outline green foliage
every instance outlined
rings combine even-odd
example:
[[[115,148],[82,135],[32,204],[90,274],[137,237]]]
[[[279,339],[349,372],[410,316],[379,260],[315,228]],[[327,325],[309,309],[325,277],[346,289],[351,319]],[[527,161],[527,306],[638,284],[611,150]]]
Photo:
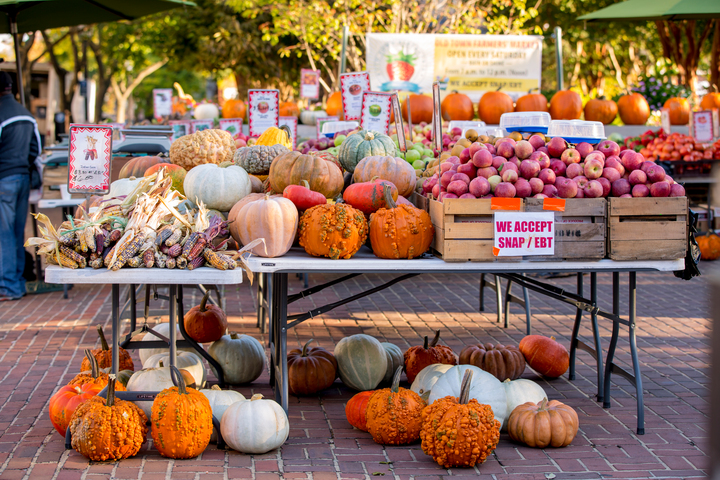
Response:
[[[668,99],[674,97],[690,97],[691,93],[687,88],[681,85],[674,85],[663,79],[650,76],[652,77],[640,77],[637,85],[632,91],[642,94],[648,102],[651,110],[660,110]]]

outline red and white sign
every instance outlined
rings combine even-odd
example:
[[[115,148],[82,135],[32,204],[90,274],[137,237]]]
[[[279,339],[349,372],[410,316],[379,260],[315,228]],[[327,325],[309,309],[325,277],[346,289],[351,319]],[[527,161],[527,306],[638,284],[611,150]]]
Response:
[[[249,135],[253,137],[259,136],[267,129],[271,127],[278,127],[279,121],[279,90],[266,90],[252,89],[248,91],[248,105]]]
[[[230,133],[233,137],[237,139],[242,132],[242,128],[243,118],[229,118],[227,119],[219,119],[219,128]]]
[[[279,118],[279,127],[284,125],[288,127],[291,133],[292,147],[294,150],[297,146],[297,131],[298,121],[297,117],[291,116],[283,116]]]
[[[319,98],[320,90],[320,79],[321,73],[319,70],[305,69],[301,69],[300,95],[301,97],[315,100]]]
[[[192,124],[190,120],[172,120],[168,123],[171,127],[173,132],[171,140],[174,141],[181,137],[192,133]]]
[[[691,119],[693,135],[698,142],[706,143],[710,143],[714,140],[713,123],[713,118],[712,111],[708,110],[704,110],[702,111],[692,112],[692,117]]]
[[[71,124],[69,136],[68,179],[68,192],[75,193],[105,194],[109,192],[112,152],[112,143],[113,127],[104,125],[89,125]]]
[[[153,102],[154,118],[159,120],[172,114],[172,100],[173,90],[168,88],[163,88],[161,89],[153,89]]]
[[[661,127],[668,136],[671,132],[671,130],[670,113],[668,108],[662,108],[661,111]]]
[[[392,98],[393,94],[387,93],[368,91],[364,91],[362,97],[362,109],[360,126],[364,130],[370,130],[379,132],[387,135],[389,131],[389,126],[392,109]]]
[[[198,132],[204,130],[213,129],[214,125],[213,120],[191,120],[192,129],[192,133]]]
[[[339,120],[339,116],[330,116],[326,117],[319,117],[316,119],[317,137],[318,138],[324,138],[324,135],[322,133],[322,127],[325,123],[330,122],[335,122]]]
[[[495,211],[494,216],[494,250],[495,256],[555,255],[554,227],[555,221],[553,212],[521,212]]]
[[[366,72],[356,72],[354,73],[346,73],[340,75],[341,94],[344,117],[344,120],[361,120],[363,92],[370,90],[370,85],[369,74]]]

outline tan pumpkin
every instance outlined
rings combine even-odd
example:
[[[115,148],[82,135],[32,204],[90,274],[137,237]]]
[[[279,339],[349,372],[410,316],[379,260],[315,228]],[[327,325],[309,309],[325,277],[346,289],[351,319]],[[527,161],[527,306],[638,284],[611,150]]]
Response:
[[[209,163],[214,164],[220,164],[227,161],[232,161],[235,152],[237,148],[234,140],[231,134],[227,131],[216,129],[206,129],[192,134],[181,137],[173,142],[170,149],[170,159],[172,163],[181,166],[187,170],[191,170],[195,166]]]
[[[535,448],[558,447],[563,447],[571,444],[578,431],[579,421],[577,414],[573,408],[555,400],[549,401],[545,399],[536,404],[531,402],[526,403],[515,408],[508,419],[508,432],[512,440],[518,441]]]
[[[583,111],[582,108],[582,99],[578,93],[570,90],[562,90],[555,93],[551,99],[549,112],[553,120],[570,120],[579,119]]]
[[[369,156],[361,160],[357,165],[355,169],[353,179],[355,183],[369,182],[376,178],[392,182],[397,188],[398,194],[406,197],[412,195],[416,185],[416,176],[415,171],[411,164],[399,157],[387,156]]]
[[[229,223],[228,226],[231,235],[235,241],[242,245],[240,238],[239,231],[240,222],[237,221],[237,215],[242,208],[248,203],[264,199],[267,194],[265,193],[251,193],[236,203],[228,213],[228,219]],[[283,195],[271,195],[274,197],[280,197]]]
[[[288,185],[299,185],[303,179],[308,181],[310,190],[324,194],[326,198],[334,198],[340,194],[344,185],[343,176],[336,164],[321,157],[310,155],[304,155],[299,152],[293,151],[281,155],[274,160],[270,168],[269,182],[274,192],[283,192]]]
[[[284,255],[292,246],[295,237],[298,224],[298,212],[296,206],[288,199],[266,195],[263,199],[251,202],[242,207],[234,218],[238,224],[238,233],[241,241],[245,246],[258,239],[264,239],[264,244],[257,245],[251,249],[252,253],[259,256],[270,258]]]

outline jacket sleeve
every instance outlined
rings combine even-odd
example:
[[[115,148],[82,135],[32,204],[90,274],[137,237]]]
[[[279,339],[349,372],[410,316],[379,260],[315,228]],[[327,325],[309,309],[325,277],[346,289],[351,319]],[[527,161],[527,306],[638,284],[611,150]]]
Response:
[[[28,160],[30,165],[33,165],[35,160],[40,154],[42,150],[41,139],[38,129],[37,124],[33,122],[33,132],[30,144],[29,155]]]

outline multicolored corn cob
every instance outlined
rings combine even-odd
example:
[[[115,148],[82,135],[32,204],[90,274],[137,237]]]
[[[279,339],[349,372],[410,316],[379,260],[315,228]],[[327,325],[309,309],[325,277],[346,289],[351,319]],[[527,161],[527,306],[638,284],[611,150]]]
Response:
[[[203,255],[206,261],[212,266],[218,269],[223,270],[234,269],[236,266],[235,261],[228,256],[224,254],[216,252],[209,248],[205,248]]]

